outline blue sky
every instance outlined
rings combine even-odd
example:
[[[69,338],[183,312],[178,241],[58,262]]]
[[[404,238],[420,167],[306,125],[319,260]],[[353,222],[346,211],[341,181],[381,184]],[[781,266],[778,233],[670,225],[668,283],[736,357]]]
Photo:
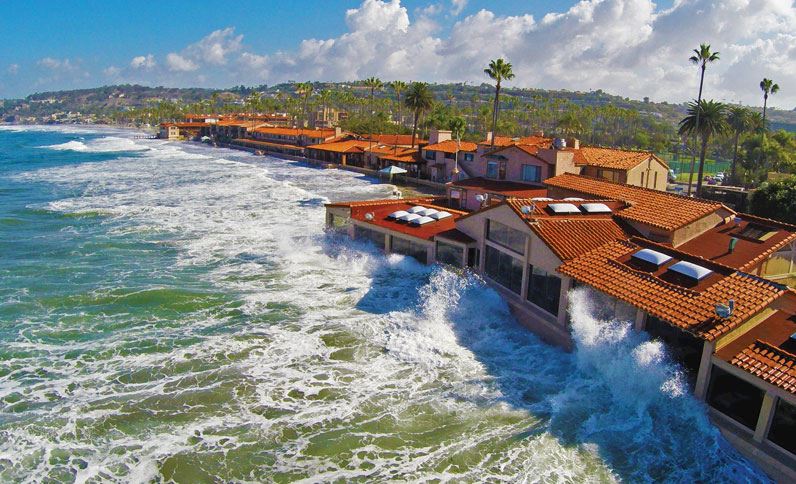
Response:
[[[689,0],[684,2],[637,0],[498,0],[358,0],[146,2],[79,0],[70,1],[0,1],[3,37],[0,47],[0,97],[18,97],[39,91],[128,82],[159,85],[222,87],[240,84],[272,83],[287,80],[347,80],[375,75],[388,78],[481,82],[480,67],[492,57],[505,56],[518,67],[517,85],[587,90],[600,88],[617,94],[679,101],[686,98],[682,84],[694,85],[694,72],[684,60],[700,42],[709,41],[725,54],[708,85],[721,99],[754,102],[757,96],[746,90],[755,77],[773,77],[783,87],[796,73],[796,16],[792,0],[758,0],[748,7],[730,0]],[[656,64],[633,58],[639,48],[658,56]],[[779,100],[796,102],[784,89]],[[765,65],[764,57],[777,60]]]

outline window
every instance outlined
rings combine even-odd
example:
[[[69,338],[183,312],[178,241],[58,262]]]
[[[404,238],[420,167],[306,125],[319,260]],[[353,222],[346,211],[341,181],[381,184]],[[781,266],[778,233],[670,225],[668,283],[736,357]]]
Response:
[[[425,159],[428,160],[434,161],[436,158],[436,153],[435,151],[427,150],[425,153]]]
[[[528,279],[528,287],[527,300],[539,307],[554,315],[558,315],[558,311],[561,283],[561,279],[550,273],[538,267],[529,266]]]
[[[491,246],[486,246],[485,255],[486,255],[485,268],[486,274],[493,280],[508,289],[518,294],[521,292],[523,265],[520,260]]]
[[[498,163],[493,161],[489,161],[487,164],[487,168],[486,177],[489,178],[497,178],[498,176]]]
[[[506,247],[520,254],[525,254],[526,235],[520,231],[493,220],[487,220],[487,239]]]
[[[447,159],[454,159],[454,153],[450,153],[446,152],[445,154],[444,152],[444,158]]]
[[[354,238],[357,240],[369,241],[384,251],[385,245],[385,236],[381,233],[355,224],[354,231]]]
[[[768,434],[768,440],[787,450],[792,454],[796,454],[796,406],[790,404],[779,398]]]
[[[522,180],[528,182],[541,182],[541,167],[534,165],[526,165],[528,164],[522,166]]]
[[[506,162],[500,162],[499,165],[498,178],[503,181],[506,177]]]
[[[471,153],[465,153],[464,156],[464,161],[473,161],[474,157],[475,156]]]
[[[401,238],[393,236],[391,239],[391,252],[399,254],[413,257],[423,264],[427,263],[427,250],[425,245]]]
[[[645,173],[643,172],[641,172],[640,177],[641,177],[640,182],[640,186],[644,187],[644,177]]]
[[[708,396],[708,401],[711,406],[749,429],[754,430],[756,426],[763,399],[763,390],[751,384],[732,375],[723,369],[713,366]]]
[[[598,177],[614,182],[619,182],[619,173],[612,170],[607,170],[601,169],[598,173]],[[642,184],[643,186],[643,179]]]
[[[437,242],[436,249],[436,261],[440,263],[447,264],[457,267],[461,267],[462,263],[463,251],[461,247],[443,242]]]

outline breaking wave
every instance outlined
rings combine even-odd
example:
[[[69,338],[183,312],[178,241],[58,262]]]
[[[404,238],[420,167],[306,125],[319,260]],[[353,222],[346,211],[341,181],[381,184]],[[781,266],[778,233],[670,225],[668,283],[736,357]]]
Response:
[[[149,149],[148,147],[138,144],[132,139],[109,136],[87,141],[72,140],[64,143],[41,147],[56,150],[67,150],[81,152],[108,152],[131,151],[145,151]]]

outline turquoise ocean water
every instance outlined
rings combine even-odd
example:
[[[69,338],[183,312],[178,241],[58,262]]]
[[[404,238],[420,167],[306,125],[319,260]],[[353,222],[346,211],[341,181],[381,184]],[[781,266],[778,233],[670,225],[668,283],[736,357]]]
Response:
[[[676,367],[669,363],[662,346],[630,331],[628,323],[603,321],[593,317],[587,292],[574,294],[576,351],[569,355],[542,343],[514,322],[502,300],[474,276],[462,277],[439,267],[426,267],[397,255],[386,256],[323,230],[324,201],[384,197],[392,188],[352,172],[315,169],[299,163],[189,144],[133,139],[129,130],[0,126],[0,482],[101,482],[354,481],[513,482],[694,481],[759,482],[766,478],[728,446],[707,420],[703,406],[687,395]]]

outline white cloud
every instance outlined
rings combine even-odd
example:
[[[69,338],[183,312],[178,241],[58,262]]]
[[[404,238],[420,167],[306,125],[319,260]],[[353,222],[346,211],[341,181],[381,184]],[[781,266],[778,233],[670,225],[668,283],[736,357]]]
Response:
[[[19,65],[17,64],[10,64],[7,68],[6,70],[8,74],[12,75],[16,75],[19,71]]]
[[[451,13],[456,16],[460,14],[464,9],[466,6],[468,2],[468,0],[451,0],[452,6],[452,8]]]
[[[103,74],[108,77],[114,78],[119,76],[121,72],[121,69],[117,67],[113,66],[106,67],[108,68],[103,69]]]
[[[143,56],[144,55],[134,57],[130,63],[130,67],[134,69],[151,69],[155,67],[156,63],[154,56],[155,55],[150,54]]]
[[[197,70],[199,66],[197,63],[176,53],[169,53],[166,58],[166,63],[170,71],[177,71],[188,72]]]
[[[37,62],[38,65],[47,69],[54,71],[75,71],[78,67],[74,62],[67,58],[63,59],[59,59],[50,57],[44,57]]]
[[[184,57],[191,59],[195,62],[201,64],[222,65],[226,64],[227,56],[241,50],[243,35],[235,35],[235,30],[232,26],[224,29],[214,31],[202,39],[198,42],[187,47],[184,52]]]

